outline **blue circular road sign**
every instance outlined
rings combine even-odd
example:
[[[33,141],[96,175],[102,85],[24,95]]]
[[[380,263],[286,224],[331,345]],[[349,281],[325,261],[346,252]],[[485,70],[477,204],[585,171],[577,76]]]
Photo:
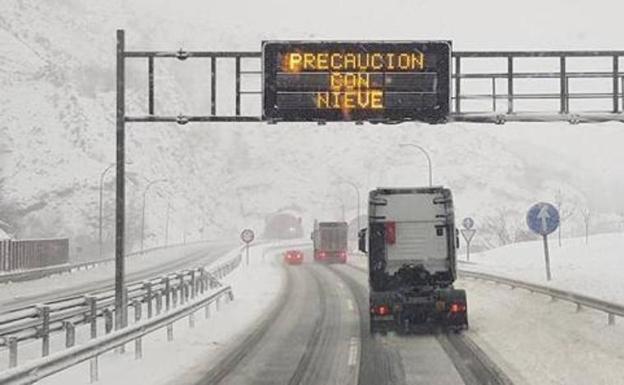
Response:
[[[555,206],[551,204],[543,202],[541,202],[532,206],[529,210],[526,218],[528,227],[535,233],[543,235],[548,235],[557,229],[559,225],[560,219],[559,213]]]

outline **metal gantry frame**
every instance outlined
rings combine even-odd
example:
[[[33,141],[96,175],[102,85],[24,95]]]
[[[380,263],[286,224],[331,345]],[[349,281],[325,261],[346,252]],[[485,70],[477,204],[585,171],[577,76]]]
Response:
[[[244,71],[241,66],[242,59],[258,59],[262,56],[260,52],[227,52],[185,51],[181,50],[168,52],[152,51],[126,51],[125,46],[125,35],[124,30],[117,30],[116,69],[116,185],[115,248],[115,328],[119,329],[127,326],[127,310],[125,294],[125,263],[124,259],[125,247],[125,124],[132,122],[159,122],[185,124],[192,122],[258,122],[262,121],[260,116],[241,115],[241,95],[250,94],[261,94],[261,91],[241,90],[241,76],[247,74],[261,75],[260,71]],[[157,115],[155,109],[155,96],[154,75],[156,58],[174,58],[180,60],[185,60],[191,58],[210,58],[210,114],[201,116],[188,116],[184,115],[172,116]],[[146,59],[147,63],[148,86],[147,95],[147,115],[137,116],[130,116],[126,115],[125,94],[126,89],[125,68],[127,59]],[[235,115],[229,116],[217,115],[217,61],[221,58],[233,59],[235,63]]]
[[[619,60],[624,56],[624,51],[502,51],[498,52],[453,52],[452,90],[451,103],[453,109],[447,121],[504,123],[508,121],[538,122],[565,121],[572,123],[612,121],[624,122],[624,73],[620,72]],[[125,35],[123,30],[117,30],[116,90],[117,94],[116,113],[116,208],[115,259],[116,263],[115,286],[115,328],[125,327],[127,321],[124,277],[125,273],[124,257],[125,221],[125,124],[133,122],[165,122],[183,124],[194,122],[263,122],[262,116],[241,114],[241,95],[262,95],[262,90],[243,90],[241,86],[241,75],[254,75],[262,78],[262,70],[243,70],[241,64],[243,60],[261,60],[262,52],[200,51],[130,51],[125,50]],[[210,59],[210,113],[206,115],[158,115],[155,110],[155,96],[154,75],[156,59],[173,58],[183,61],[194,58]],[[147,115],[127,116],[125,106],[125,65],[127,59],[145,59],[147,63],[148,86],[147,93]],[[235,115],[217,115],[217,59],[235,60]],[[515,82],[520,79],[559,79],[559,89],[552,93],[515,93]],[[610,58],[612,62],[611,71],[572,72],[567,69],[571,58]],[[559,71],[529,72],[517,72],[514,67],[518,61],[527,58],[549,58],[559,60]],[[486,60],[501,59],[506,60],[506,71],[489,73],[461,71],[465,59],[481,59]],[[612,79],[612,88],[595,92],[570,92],[570,79]],[[521,100],[553,100],[559,99],[559,109],[542,112],[520,111],[513,102]],[[604,111],[571,111],[570,99],[589,100],[603,99],[612,100],[612,108]],[[465,86],[462,82],[471,79],[491,80],[492,93],[469,94],[462,91]],[[471,100],[491,101],[492,110],[468,110],[463,102]],[[506,80],[506,93],[499,93],[496,89],[497,79]],[[500,100],[506,101],[507,109],[504,113],[498,112],[496,102]]]
[[[592,51],[531,51],[453,52],[454,65],[453,78],[454,87],[452,99],[454,106],[451,120],[458,121],[490,122],[501,123],[508,121],[542,122],[557,121],[567,121],[571,123],[615,121],[623,122],[624,91],[624,73],[620,71],[619,61],[624,55],[624,51],[615,51],[596,50]],[[555,93],[516,93],[514,89],[515,81],[522,79],[559,79],[559,90]],[[506,61],[507,70],[503,72],[489,73],[462,73],[462,63],[465,59],[502,59]],[[515,65],[521,59],[558,59],[559,71],[521,72],[514,71]],[[568,71],[569,60],[580,58],[609,59],[611,63],[611,71]],[[612,79],[612,88],[595,92],[570,92],[570,79]],[[514,106],[514,102],[521,100],[555,100],[559,98],[559,111],[532,112],[518,111]],[[602,111],[570,111],[570,99],[587,100],[595,100],[600,99],[612,101],[612,109]],[[462,79],[491,79],[492,92],[488,94],[462,94]],[[492,111],[463,111],[462,101],[471,100],[488,100],[492,101]],[[506,80],[507,93],[496,93],[496,79]],[[507,101],[507,112],[497,113],[497,99]]]

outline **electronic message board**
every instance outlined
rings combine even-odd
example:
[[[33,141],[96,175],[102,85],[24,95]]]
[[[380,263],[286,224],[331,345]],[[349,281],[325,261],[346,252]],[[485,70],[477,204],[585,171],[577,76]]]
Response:
[[[451,46],[449,41],[381,42],[268,41],[263,43],[263,119],[271,121],[396,121],[413,120],[437,122],[444,119],[449,113],[450,97],[450,68]]]

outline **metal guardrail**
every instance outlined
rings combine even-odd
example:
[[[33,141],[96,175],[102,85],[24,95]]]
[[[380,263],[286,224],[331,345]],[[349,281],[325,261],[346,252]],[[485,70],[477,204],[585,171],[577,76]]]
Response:
[[[90,269],[96,266],[114,262],[114,258],[105,258],[107,259],[102,259],[74,264],[66,264],[58,265],[35,269],[30,269],[7,274],[0,274],[0,284],[10,282],[16,282],[37,279],[52,275]],[[160,246],[146,249],[142,252],[133,252],[126,255],[126,258],[143,254],[163,249],[174,248],[208,242],[210,241],[199,241],[197,242],[182,244],[176,244],[165,246]]]
[[[608,317],[608,325],[615,325],[615,316],[624,317],[624,305],[614,303],[572,292],[513,279],[497,276],[490,274],[464,270],[460,270],[459,274],[465,277],[468,277],[495,282],[501,284],[507,285],[513,288],[522,288],[532,292],[543,294],[551,297],[554,299],[559,299],[571,302],[577,305],[577,312],[585,307],[601,311],[607,313]]]
[[[41,305],[28,307],[0,315],[0,346],[7,346],[9,350],[9,368],[17,366],[18,342],[33,339],[42,339],[42,357],[48,356],[50,349],[50,333],[57,331],[66,330],[66,348],[75,344],[75,326],[83,324],[91,324],[91,338],[97,338],[97,318],[104,317],[106,333],[111,333],[113,325],[114,291],[108,291],[54,301]],[[149,280],[140,281],[128,285],[126,293],[128,306],[134,308],[135,314],[142,305],[146,304],[148,318],[176,307],[178,303],[183,304],[209,289],[222,285],[218,281],[237,267],[241,261],[240,251],[236,257],[209,270],[205,267],[172,273]]]
[[[142,337],[167,326],[168,341],[173,339],[173,323],[185,317],[189,316],[189,326],[194,328],[194,313],[202,308],[209,309],[210,303],[217,302],[217,307],[222,296],[227,300],[234,300],[231,287],[222,287],[212,294],[166,313],[141,321],[120,330],[78,346],[70,348],[44,359],[37,360],[17,368],[0,373],[0,383],[4,385],[31,384],[44,378],[80,363],[91,359],[90,368],[91,383],[98,380],[98,356],[114,349],[119,348],[134,341],[135,345],[135,359],[142,359]],[[207,310],[206,316],[210,315]]]
[[[157,304],[157,312],[153,317],[151,306],[152,302],[149,295],[128,302],[134,309],[134,324],[117,331],[112,332],[112,317],[110,317],[108,334],[98,337],[93,333],[97,332],[95,321],[101,312],[90,310],[96,317],[83,317],[78,319],[88,320],[91,324],[92,341],[74,347],[74,328],[71,326],[71,339],[68,331],[67,349],[44,358],[38,359],[19,367],[13,367],[6,371],[0,373],[0,384],[6,385],[31,384],[44,378],[86,361],[90,360],[90,379],[92,383],[98,380],[98,356],[114,349],[123,349],[125,345],[134,341],[135,360],[142,358],[142,337],[153,332],[166,327],[168,341],[173,340],[173,323],[188,316],[189,322],[189,327],[193,328],[195,324],[194,314],[204,307],[206,319],[210,316],[210,305],[216,302],[216,311],[220,306],[220,299],[224,297],[227,302],[234,299],[231,287],[222,285],[215,279],[224,277],[241,263],[242,255],[240,251],[236,257],[214,268],[207,274],[200,275],[219,285],[215,292],[211,292],[205,297],[201,298],[202,290],[208,287],[205,283],[193,286],[193,279],[189,281],[190,290],[184,290],[185,284],[179,285],[181,303],[191,293],[195,293],[198,289],[200,298],[186,303],[186,305],[176,308],[173,299],[174,309],[160,314],[158,308],[162,306],[162,296],[156,296]],[[309,242],[280,245],[266,248],[264,252],[291,247],[303,247],[309,245]],[[147,302],[147,320],[141,321],[142,307]],[[180,283],[188,280],[178,278]],[[60,300],[55,306],[62,308],[60,304]],[[144,291],[148,293],[149,289],[145,287]],[[66,327],[72,323],[65,322]],[[153,295],[155,287],[151,287]]]

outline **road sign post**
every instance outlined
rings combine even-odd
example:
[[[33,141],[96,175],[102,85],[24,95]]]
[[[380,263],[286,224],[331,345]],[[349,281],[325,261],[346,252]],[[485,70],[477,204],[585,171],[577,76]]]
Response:
[[[476,233],[476,230],[471,228],[474,226],[474,221],[471,217],[466,217],[462,222],[463,227],[465,228],[460,231],[462,235],[466,242],[466,261],[470,261],[470,245],[473,238]]]
[[[549,252],[548,243],[548,237],[547,235],[543,235],[543,242],[545,259],[546,273],[547,280],[550,281],[552,277],[551,275],[550,262]]]
[[[529,210],[526,218],[528,227],[535,233],[542,235],[543,240],[545,263],[546,277],[549,282],[552,279],[548,243],[548,235],[553,232],[558,228],[560,219],[559,212],[552,204],[541,202],[532,206]]]
[[[254,231],[250,229],[246,229],[242,231],[240,236],[242,241],[245,243],[246,260],[246,264],[248,267],[249,263],[249,249],[250,243],[254,240],[255,236]]]
[[[127,316],[127,311],[124,294],[125,288],[125,257],[124,253],[125,239],[125,62],[124,57],[125,45],[124,30],[117,30],[117,49],[116,74],[117,78],[116,89],[116,202],[115,237],[115,330],[125,327]]]

